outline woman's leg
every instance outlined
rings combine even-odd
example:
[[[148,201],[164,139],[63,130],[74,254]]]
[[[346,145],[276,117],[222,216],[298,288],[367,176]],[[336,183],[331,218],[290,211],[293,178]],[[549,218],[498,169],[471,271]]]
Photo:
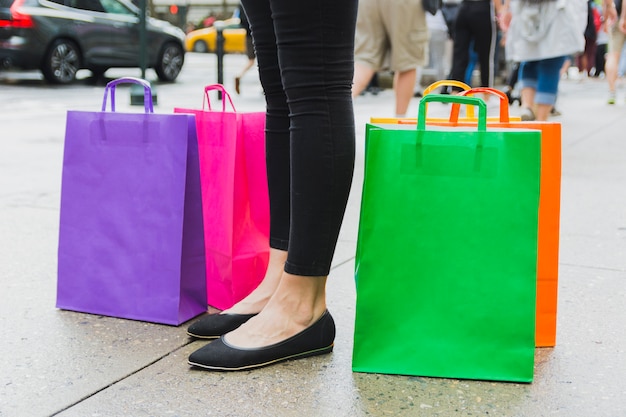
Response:
[[[538,62],[538,75],[537,86],[535,95],[536,113],[536,119],[540,121],[547,121],[550,114],[550,111],[555,104],[558,90],[558,86],[560,79],[560,70],[566,58],[565,56],[543,60]]]
[[[257,59],[260,80],[264,90],[266,102],[266,152],[268,183],[270,199],[270,257],[265,276],[259,286],[245,298],[223,313],[233,314],[248,314],[260,312],[276,289],[282,275],[287,257],[290,223],[290,176],[289,111],[280,73],[276,38],[269,0],[242,1],[244,9],[249,21]]]
[[[520,92],[522,112],[522,120],[526,121],[535,119],[534,109],[535,105],[535,93],[537,88],[538,70],[538,66],[537,61],[526,61],[520,63],[519,72],[519,82],[521,86],[521,92]]]
[[[354,120],[352,111],[351,86],[353,75],[354,28],[357,4],[355,0],[327,0],[301,3],[288,0],[248,0],[243,4],[249,18],[256,47],[259,70],[267,101],[267,156],[271,214],[271,247],[288,252],[284,272],[274,294],[260,314],[226,337],[229,343],[241,347],[256,347],[268,345],[292,336],[315,322],[325,311],[325,285],[349,193],[354,165]],[[271,28],[264,23],[269,15],[274,20]]]

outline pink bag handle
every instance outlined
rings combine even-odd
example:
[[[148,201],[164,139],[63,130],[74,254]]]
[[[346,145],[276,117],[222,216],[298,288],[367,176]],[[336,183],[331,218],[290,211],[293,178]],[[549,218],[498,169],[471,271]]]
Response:
[[[481,93],[490,94],[494,95],[500,98],[500,122],[505,123],[509,123],[509,105],[508,98],[505,93],[499,90],[493,88],[483,87],[472,88],[461,92],[458,94],[464,96],[469,95],[473,95],[477,93]],[[450,122],[457,123],[459,118],[460,105],[456,103],[452,106],[450,117]]]
[[[110,90],[111,100],[111,111],[115,113],[115,88],[118,84],[125,83],[130,83],[142,85],[144,88],[144,107],[145,113],[153,113],[154,111],[152,97],[151,86],[149,82],[143,79],[132,77],[121,77],[106,84],[102,107],[101,111],[106,111],[108,93]]]
[[[205,110],[205,102],[208,106],[208,110],[212,110],[209,92],[214,90],[218,90],[222,95],[222,112],[226,112],[226,100],[223,98],[227,98],[234,113],[236,110],[230,95],[222,84],[213,84],[211,85],[205,86],[204,90],[205,94],[205,98],[203,101],[203,110]]]

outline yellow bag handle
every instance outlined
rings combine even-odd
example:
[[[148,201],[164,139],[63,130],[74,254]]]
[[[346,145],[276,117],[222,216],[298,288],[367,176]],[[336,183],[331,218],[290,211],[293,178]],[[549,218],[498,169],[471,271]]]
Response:
[[[445,86],[450,86],[460,88],[464,90],[470,90],[471,86],[463,82],[455,80],[450,80],[440,80],[435,82],[431,84],[423,91],[423,95],[425,96],[430,93],[434,90],[440,87]],[[474,107],[472,106],[466,106],[466,116],[469,118],[475,118]]]

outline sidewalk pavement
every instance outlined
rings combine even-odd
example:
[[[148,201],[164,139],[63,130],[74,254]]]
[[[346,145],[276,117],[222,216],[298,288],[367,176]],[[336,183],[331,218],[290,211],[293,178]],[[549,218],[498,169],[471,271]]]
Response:
[[[1,288],[0,293],[0,417],[234,416],[363,417],[367,416],[626,417],[626,222],[626,103],[621,96],[616,106],[605,105],[606,85],[602,80],[564,81],[557,101],[563,128],[563,151],[559,310],[557,347],[537,349],[534,383],[522,384],[354,373],[350,370],[355,300],[353,273],[363,168],[364,126],[370,116],[393,116],[393,92],[358,97],[354,104],[357,124],[357,162],[352,193],[329,281],[328,304],[337,322],[336,346],[333,354],[280,364],[251,372],[213,373],[192,369],[186,364],[187,356],[205,342],[192,342],[185,334],[186,325],[174,327],[57,310],[55,304],[60,183],[65,111],[80,109],[99,110],[103,87],[46,89],[56,95],[53,104],[40,102],[42,90],[0,86],[0,263]],[[200,106],[203,92],[194,78],[203,70],[188,64],[178,83],[158,85],[158,112],[170,112],[174,106]],[[263,98],[252,74],[244,79],[243,94],[234,98],[239,110],[257,110],[263,107]],[[433,113],[445,115],[447,106],[432,106]],[[417,113],[417,98],[409,111]],[[519,114],[518,105],[510,113]]]

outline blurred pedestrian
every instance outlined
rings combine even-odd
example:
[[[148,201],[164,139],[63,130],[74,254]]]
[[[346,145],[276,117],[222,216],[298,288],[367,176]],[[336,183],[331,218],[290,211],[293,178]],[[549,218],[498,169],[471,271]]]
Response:
[[[587,25],[584,32],[585,44],[584,51],[576,57],[576,64],[583,79],[588,77],[591,73],[595,62],[596,45],[598,32],[600,21],[595,19],[595,10],[593,4],[593,0],[587,0],[588,6],[588,16]]]
[[[442,80],[446,79],[451,67],[451,61],[450,46],[451,40],[449,36],[448,28],[441,9],[434,15],[426,12],[426,20],[429,32],[429,59],[426,69],[431,70],[436,81]],[[416,85],[418,89],[413,96],[417,97],[422,97],[422,87],[419,73]]]
[[[462,0],[444,0],[442,3],[441,11],[448,30],[449,39],[454,40],[454,29],[459,8]]]
[[[384,67],[387,57],[389,61],[389,67],[394,74],[393,85],[395,96],[395,116],[400,117],[405,117],[410,101],[413,96],[417,77],[417,68],[426,65],[428,61],[428,48],[429,36],[425,13],[422,4],[422,0],[360,0],[358,10],[355,43],[355,60],[353,89],[352,96],[357,97],[368,85],[373,75]]]
[[[499,19],[502,30],[506,32],[506,52],[508,60],[520,62],[519,79],[521,86],[522,120],[535,120],[546,121],[556,101],[561,69],[567,57],[582,52],[584,48],[584,32],[587,22],[587,0],[505,0]]]
[[[624,0],[603,0],[603,11],[605,24],[609,34],[608,45],[608,50],[604,69],[609,89],[608,104],[615,104],[616,98],[616,83],[618,76],[619,63],[626,37],[626,12],[624,7]]]
[[[254,65],[256,61],[256,56],[254,48],[253,40],[249,24],[248,19],[242,6],[240,5],[238,8],[238,16],[240,20],[240,26],[246,30],[246,55],[248,60],[237,76],[235,78],[235,90],[237,94],[240,94],[240,85],[241,79]]]
[[[490,87],[494,85],[495,63],[495,56],[497,37],[496,13],[500,10],[501,0],[463,0],[459,8],[454,28],[454,40],[452,66],[450,78],[459,81],[466,81],[468,68],[470,63],[470,54],[475,51],[480,69],[480,87]]]
[[[593,76],[598,77],[603,74],[605,75],[605,66],[606,56],[608,49],[608,43],[609,37],[607,28],[606,23],[603,16],[604,16],[603,7],[596,2],[596,9],[600,16],[601,23],[597,38],[596,45],[596,50]]]

